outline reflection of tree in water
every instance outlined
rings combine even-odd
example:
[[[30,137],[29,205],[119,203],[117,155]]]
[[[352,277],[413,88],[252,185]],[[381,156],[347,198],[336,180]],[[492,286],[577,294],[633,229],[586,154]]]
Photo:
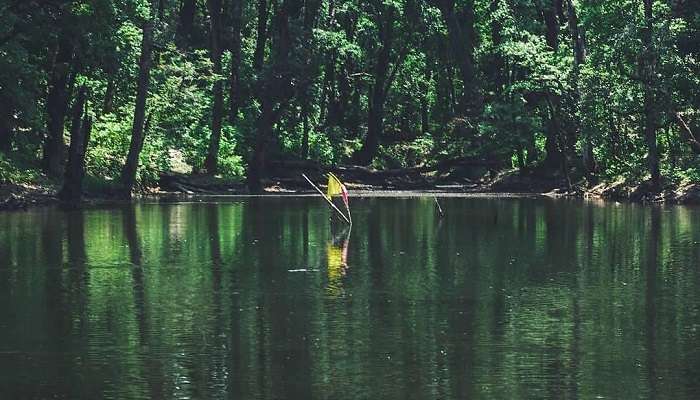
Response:
[[[114,213],[37,213],[0,234],[0,252],[12,261],[0,268],[0,291],[0,323],[15,318],[23,329],[0,330],[5,348],[20,350],[23,356],[0,359],[6,383],[27,382],[20,374],[37,366],[38,396],[49,397],[51,389],[65,397],[107,397],[105,393],[157,398],[189,395],[196,398],[593,398],[598,395],[608,398],[692,398],[697,391],[698,272],[696,267],[700,236],[694,211],[587,205],[547,210],[548,203],[474,202],[444,201],[450,215],[438,226],[430,202],[417,206],[411,202],[376,200],[357,206],[350,261],[344,224],[335,225],[329,238],[327,210],[294,202],[283,212],[273,212],[269,202],[226,205],[128,206]],[[322,272],[289,273],[290,267],[321,266]]]
[[[661,211],[658,207],[652,207],[651,212],[647,246],[646,263],[645,309],[646,319],[646,341],[647,363],[647,378],[650,392],[648,396],[652,399],[657,398],[658,385],[657,366],[657,302],[662,299],[656,295],[657,289],[657,279],[659,260],[660,233],[661,229],[660,225]]]
[[[164,386],[165,382],[162,362],[159,357],[154,357],[147,353],[151,350],[151,342],[148,311],[147,307],[148,301],[146,294],[146,286],[143,267],[143,256],[137,226],[137,219],[134,205],[127,205],[122,210],[122,218],[124,235],[126,239],[129,251],[129,259],[131,266],[132,288],[139,338],[140,352],[146,352],[140,357],[143,361],[143,369],[148,372],[146,378],[151,398],[162,398],[164,394]]]
[[[66,219],[67,233],[69,272],[68,302],[76,313],[78,317],[78,328],[82,333],[85,329],[88,321],[87,308],[87,293],[89,281],[89,273],[87,267],[87,259],[85,239],[85,215],[83,211],[78,210],[69,212]]]
[[[340,227],[334,227],[335,224],[331,224],[331,237],[327,244],[326,252],[327,256],[327,270],[328,278],[327,291],[328,295],[334,297],[342,295],[343,291],[342,284],[342,279],[346,274],[348,266],[347,261],[349,242],[351,231],[351,227],[346,225]]]

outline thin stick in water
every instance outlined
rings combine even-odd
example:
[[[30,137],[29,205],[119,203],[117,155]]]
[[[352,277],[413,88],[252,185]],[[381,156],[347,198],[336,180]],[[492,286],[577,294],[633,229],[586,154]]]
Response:
[[[434,200],[438,210],[441,219],[442,218],[445,216],[445,215],[440,205],[436,196],[434,196]]]

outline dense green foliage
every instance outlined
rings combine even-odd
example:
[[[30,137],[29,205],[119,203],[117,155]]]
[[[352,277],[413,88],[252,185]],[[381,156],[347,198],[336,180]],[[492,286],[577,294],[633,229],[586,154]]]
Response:
[[[86,155],[86,174],[129,184],[122,170],[131,145],[136,147],[139,184],[154,182],[160,172],[173,170],[247,177],[252,189],[258,188],[271,161],[311,159],[326,163],[355,163],[389,168],[425,165],[448,159],[466,158],[545,172],[571,180],[628,179],[675,183],[700,179],[700,5],[686,0],[369,0],[48,0],[44,1],[0,0],[0,145],[3,181],[16,168],[11,164],[34,159],[34,166],[59,179],[68,156],[73,111],[80,86],[87,88],[88,98],[84,113],[93,119]],[[136,118],[139,91],[146,94],[144,118]],[[138,125],[146,134],[141,147],[135,132]],[[152,35],[142,35],[146,26],[152,26]]]

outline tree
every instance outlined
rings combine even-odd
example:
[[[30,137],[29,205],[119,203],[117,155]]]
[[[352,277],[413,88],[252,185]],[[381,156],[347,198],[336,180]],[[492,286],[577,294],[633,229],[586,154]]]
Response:
[[[71,139],[69,153],[68,162],[66,166],[65,177],[63,186],[58,196],[62,200],[69,203],[77,204],[81,201],[82,195],[82,184],[85,171],[85,156],[88,146],[92,122],[90,117],[87,113],[86,105],[87,97],[87,90],[84,85],[80,87],[73,109],[72,121],[70,139]]]
[[[235,125],[237,121],[239,108],[242,102],[242,87],[240,77],[240,69],[242,61],[242,35],[243,18],[242,13],[246,4],[246,0],[233,0],[231,3],[231,26],[230,47],[231,59],[229,83],[229,112],[228,117],[230,125]]]
[[[54,60],[51,70],[50,77],[49,90],[46,101],[47,114],[48,118],[47,137],[44,146],[44,172],[53,177],[57,177],[62,173],[65,145],[63,136],[65,119],[67,112],[73,80],[70,75],[74,57],[74,45],[68,35],[62,35],[56,43]]]
[[[149,14],[143,26],[143,31],[141,49],[141,53],[139,63],[139,73],[136,100],[134,111],[133,123],[130,146],[126,161],[121,175],[122,193],[125,196],[130,197],[136,179],[136,175],[139,162],[139,157],[145,137],[144,124],[146,117],[146,105],[148,94],[152,59],[152,45],[154,24],[156,19],[157,0],[152,0]]]
[[[13,108],[10,104],[10,100],[5,98],[5,96],[0,96],[0,102],[6,105],[0,111],[0,152],[7,154],[9,154],[12,148],[12,138],[14,131],[13,121],[14,117],[13,112]]]
[[[176,43],[181,50],[187,50],[190,45],[196,12],[196,0],[183,0],[179,12],[179,16],[176,34]]]
[[[367,134],[362,147],[354,158],[358,164],[367,165],[371,163],[375,156],[378,149],[380,140],[383,134],[384,122],[384,112],[385,102],[399,66],[400,61],[396,61],[392,67],[392,54],[395,38],[395,29],[394,25],[397,18],[398,11],[395,5],[379,1],[371,2],[373,12],[376,17],[379,40],[379,46],[373,68],[373,80],[370,91],[367,121]]]
[[[477,107],[480,102],[480,96],[477,89],[474,62],[475,34],[474,27],[475,21],[473,0],[465,1],[458,11],[456,7],[456,0],[435,0],[444,20],[448,33],[448,38],[452,55],[458,66],[462,83],[462,91],[459,102],[460,114],[467,116],[474,116],[477,111]]]
[[[643,0],[644,6],[644,24],[641,33],[643,48],[643,52],[640,58],[640,68],[642,75],[644,90],[644,136],[648,149],[648,154],[647,158],[649,171],[651,175],[652,188],[659,190],[661,178],[660,172],[659,156],[656,132],[658,125],[658,115],[655,92],[656,69],[657,59],[656,51],[654,47],[654,39],[653,0]]]
[[[208,174],[213,175],[217,173],[218,154],[220,145],[223,115],[223,82],[221,78],[222,70],[222,54],[223,50],[222,45],[222,4],[221,0],[208,0],[207,5],[210,15],[210,55],[213,66],[213,73],[216,75],[213,87],[213,96],[211,134],[207,155],[204,163],[204,167]]]
[[[593,146],[590,135],[581,133],[580,106],[580,80],[581,68],[586,62],[586,50],[585,35],[582,28],[579,24],[579,18],[573,0],[567,0],[567,18],[571,37],[574,60],[572,79],[573,79],[573,91],[575,108],[575,131],[577,136],[581,136],[583,141],[582,150],[582,157],[584,167],[588,176],[589,181],[593,182],[595,179],[596,166],[595,159],[593,152]]]
[[[295,75],[293,69],[297,64],[292,64],[291,58],[296,45],[294,31],[290,25],[290,20],[298,21],[302,6],[302,2],[298,0],[284,0],[277,8],[273,22],[275,29],[272,39],[272,45],[270,57],[270,63],[265,72],[258,80],[258,85],[260,108],[260,114],[256,122],[256,136],[248,171],[247,182],[250,192],[259,192],[263,190],[262,181],[266,173],[267,155],[269,145],[274,136],[274,125],[278,121],[288,102],[294,94],[292,82]]]

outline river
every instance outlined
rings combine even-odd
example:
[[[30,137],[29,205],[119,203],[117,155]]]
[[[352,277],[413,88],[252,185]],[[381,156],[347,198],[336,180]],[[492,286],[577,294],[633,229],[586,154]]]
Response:
[[[457,399],[700,398],[700,208],[659,207],[533,198],[442,198],[446,219],[438,218],[432,198],[351,198],[354,224],[351,231],[329,221],[330,212],[321,199],[287,197],[167,204],[159,203],[68,211],[50,207],[0,214],[0,399]]]

